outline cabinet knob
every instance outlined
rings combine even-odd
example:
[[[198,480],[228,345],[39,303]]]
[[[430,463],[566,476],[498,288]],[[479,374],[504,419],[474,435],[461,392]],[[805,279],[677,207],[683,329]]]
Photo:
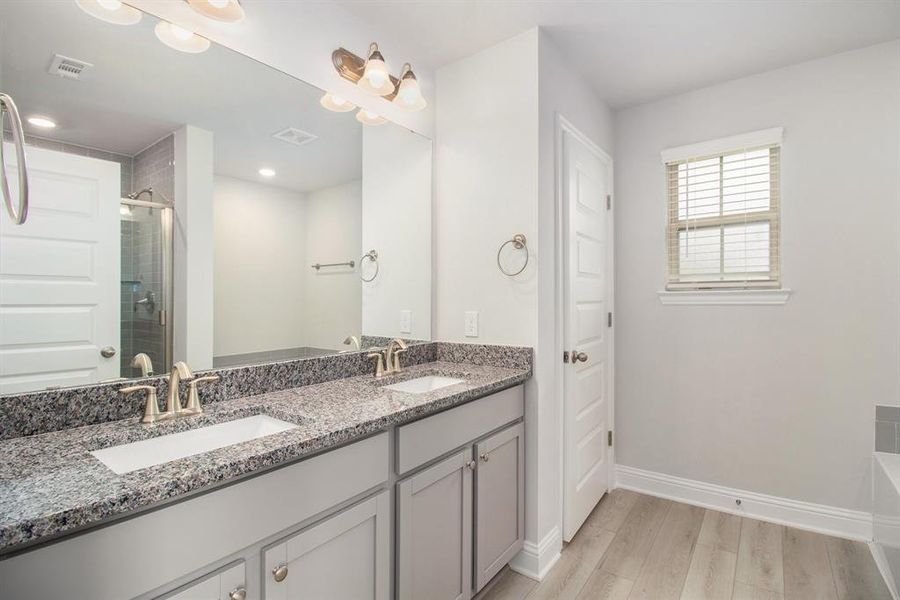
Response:
[[[471,470],[475,470],[477,464],[474,460],[466,463],[466,467]]]
[[[110,346],[106,346],[100,349],[100,354],[105,358],[110,358],[116,355],[117,351],[116,347]]]
[[[272,572],[276,582],[281,582],[287,577],[288,573],[288,568],[286,564],[282,564],[275,567]]]
[[[238,587],[231,591],[228,596],[228,600],[246,600],[246,589],[243,587]]]
[[[489,455],[486,453],[484,453],[480,455],[480,460],[484,462],[488,462],[489,460]]]

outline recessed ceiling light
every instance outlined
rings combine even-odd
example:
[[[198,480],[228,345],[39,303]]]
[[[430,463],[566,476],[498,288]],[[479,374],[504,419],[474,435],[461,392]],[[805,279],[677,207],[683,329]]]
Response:
[[[46,117],[34,115],[27,118],[28,123],[36,127],[47,129],[51,129],[56,127],[56,123],[52,120]]]
[[[155,26],[154,31],[159,40],[173,49],[188,53],[200,53],[206,51],[210,46],[209,40],[177,25],[165,21],[161,21]]]
[[[258,172],[261,176],[266,177],[271,177],[275,176],[276,173],[273,169],[269,168],[260,168]]]
[[[353,110],[357,107],[352,103],[339,96],[328,92],[320,100],[320,105],[331,111],[338,112],[348,112]]]
[[[124,4],[118,0],[76,0],[76,4],[85,12],[94,17],[109,23],[121,25],[132,25],[138,23],[142,17],[142,11]]]
[[[186,0],[189,5],[192,9],[200,14],[213,19],[225,22],[238,22],[243,20],[245,16],[244,11],[239,0]]]
[[[377,126],[386,123],[387,119],[367,109],[360,109],[356,115],[356,120],[363,124]]]

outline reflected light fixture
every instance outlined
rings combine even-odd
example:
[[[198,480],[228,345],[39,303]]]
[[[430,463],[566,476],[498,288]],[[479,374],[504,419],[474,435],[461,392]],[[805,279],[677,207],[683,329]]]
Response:
[[[219,21],[232,23],[242,21],[246,16],[239,0],[186,0],[189,6],[196,12],[206,17]]]
[[[36,127],[47,129],[52,129],[56,127],[56,122],[44,116],[33,115],[27,118],[28,123]]]
[[[386,96],[395,93],[395,85],[388,70],[383,57],[379,50],[376,43],[371,43],[369,51],[369,55],[366,61],[362,76],[357,84],[360,88],[369,93],[381,96]]]
[[[348,112],[353,110],[357,107],[352,103],[337,95],[328,92],[319,100],[322,107],[334,112]]]
[[[109,23],[120,25],[131,25],[136,24],[142,19],[142,12],[135,8],[127,5],[118,0],[76,0],[76,4],[85,12],[94,17]]]
[[[276,175],[276,171],[270,168],[260,168],[258,171],[259,175],[263,176],[264,177],[272,177]]]
[[[387,122],[387,119],[370,110],[362,108],[356,113],[356,120],[363,124],[375,126],[383,124]]]
[[[402,71],[400,84],[398,88],[397,94],[393,101],[396,104],[408,110],[416,111],[424,109],[427,105],[420,88],[419,84],[410,64],[406,63]]]
[[[188,53],[200,53],[206,51],[210,46],[210,40],[196,34],[191,31],[166,21],[161,21],[155,26],[154,31],[158,39],[167,46],[176,50]]]

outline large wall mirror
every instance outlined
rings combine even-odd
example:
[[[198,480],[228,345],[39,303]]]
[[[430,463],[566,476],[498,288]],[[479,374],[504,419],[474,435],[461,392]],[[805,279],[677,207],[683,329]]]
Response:
[[[0,88],[16,100],[23,119],[42,118],[25,124],[31,193],[30,218],[20,227],[0,218],[0,395],[166,373],[174,361],[185,360],[194,370],[310,357],[383,345],[386,338],[431,339],[431,141],[392,123],[363,125],[352,112],[331,112],[319,104],[323,91],[215,43],[200,53],[181,52],[161,43],[153,33],[158,20],[145,14],[139,23],[127,26],[105,23],[85,13],[73,2],[16,2],[3,5],[0,38]],[[4,168],[16,170],[15,152],[6,151]]]

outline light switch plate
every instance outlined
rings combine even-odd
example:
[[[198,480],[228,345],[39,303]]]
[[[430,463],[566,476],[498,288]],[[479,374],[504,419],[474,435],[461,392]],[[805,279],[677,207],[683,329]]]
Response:
[[[466,311],[465,316],[464,333],[466,337],[478,337],[478,311]]]
[[[400,324],[399,328],[401,333],[405,333],[407,334],[411,333],[411,319],[412,317],[411,310],[400,310]]]

